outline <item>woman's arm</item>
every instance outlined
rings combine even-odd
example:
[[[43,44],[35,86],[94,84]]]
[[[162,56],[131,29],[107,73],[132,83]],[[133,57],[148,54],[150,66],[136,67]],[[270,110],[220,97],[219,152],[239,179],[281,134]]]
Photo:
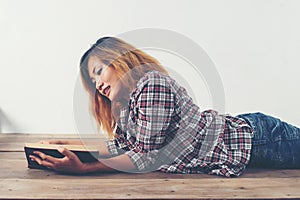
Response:
[[[41,165],[59,172],[71,173],[80,174],[96,172],[103,172],[124,171],[128,172],[136,169],[130,158],[125,154],[120,155],[112,158],[105,159],[101,159],[97,162],[91,163],[82,163],[79,159],[74,153],[67,149],[62,147],[58,147],[58,151],[65,156],[62,158],[55,158],[38,151],[33,152],[40,157],[34,155],[30,155],[31,159]]]
[[[83,166],[83,173],[87,173],[103,171],[108,172],[118,171],[129,172],[136,170],[136,168],[132,161],[131,160],[128,155],[124,154],[111,158],[105,159],[100,159],[99,162],[91,163],[84,163]]]

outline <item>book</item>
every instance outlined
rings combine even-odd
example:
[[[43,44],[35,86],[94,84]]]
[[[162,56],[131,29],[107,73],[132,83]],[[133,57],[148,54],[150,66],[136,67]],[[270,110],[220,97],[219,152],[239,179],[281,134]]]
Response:
[[[24,146],[24,150],[25,152],[28,165],[28,168],[37,169],[48,169],[34,161],[33,162],[29,156],[30,155],[34,155],[38,157],[40,157],[32,152],[36,151],[39,151],[56,158],[62,158],[65,156],[57,150],[58,144],[50,144],[30,143],[26,143]],[[58,145],[60,146],[64,147],[76,154],[81,161],[82,162],[94,162],[98,161],[99,151],[96,146],[86,145]]]

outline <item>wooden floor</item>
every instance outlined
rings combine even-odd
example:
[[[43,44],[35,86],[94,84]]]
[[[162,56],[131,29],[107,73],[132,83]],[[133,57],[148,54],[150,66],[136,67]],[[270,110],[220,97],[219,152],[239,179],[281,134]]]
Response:
[[[155,172],[143,174],[110,173],[112,174],[103,173],[81,176],[65,175],[56,173],[52,171],[32,169],[28,169],[23,148],[25,142],[34,142],[45,139],[64,138],[77,138],[77,135],[52,135],[30,134],[0,134],[0,199],[266,199],[289,198],[300,199],[300,170],[270,170],[248,169],[240,178],[225,178],[202,174],[167,174],[159,172]]]

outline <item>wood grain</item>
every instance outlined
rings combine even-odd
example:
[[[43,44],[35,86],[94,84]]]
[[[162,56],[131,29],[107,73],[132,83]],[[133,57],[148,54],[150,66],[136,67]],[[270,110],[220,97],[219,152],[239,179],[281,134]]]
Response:
[[[47,170],[28,169],[23,148],[24,142],[32,142],[47,139],[78,139],[78,135],[70,135],[66,134],[60,135],[26,134],[0,134],[0,199],[279,199],[300,198],[300,170],[246,169],[245,173],[240,177],[236,178],[226,178],[204,174],[168,174],[160,172],[154,172],[142,174],[116,173],[97,173],[85,175],[66,175]]]
[[[85,143],[92,141],[102,140],[106,140],[104,135],[86,134],[82,135],[76,134],[28,134],[15,134],[11,133],[13,134],[0,134],[0,152],[23,152],[24,150],[24,145],[25,143],[38,142],[42,140],[80,140]]]
[[[6,179],[1,182],[0,193],[0,198],[12,198],[16,199],[21,198],[52,199],[141,199],[145,198],[150,199],[191,199],[212,198],[216,199],[237,198],[294,198],[300,197],[299,183],[300,179],[294,179],[293,182],[286,178],[276,179],[265,178],[262,182],[255,179],[243,179],[243,183],[238,179],[151,179],[127,179],[121,181],[117,179],[75,179],[51,179],[51,181],[39,179]]]

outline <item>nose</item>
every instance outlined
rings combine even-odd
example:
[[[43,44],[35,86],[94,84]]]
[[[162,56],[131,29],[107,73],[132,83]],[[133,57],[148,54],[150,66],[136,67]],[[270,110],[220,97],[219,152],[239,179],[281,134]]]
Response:
[[[104,84],[105,83],[98,78],[96,81],[96,88],[101,94],[103,89]]]

